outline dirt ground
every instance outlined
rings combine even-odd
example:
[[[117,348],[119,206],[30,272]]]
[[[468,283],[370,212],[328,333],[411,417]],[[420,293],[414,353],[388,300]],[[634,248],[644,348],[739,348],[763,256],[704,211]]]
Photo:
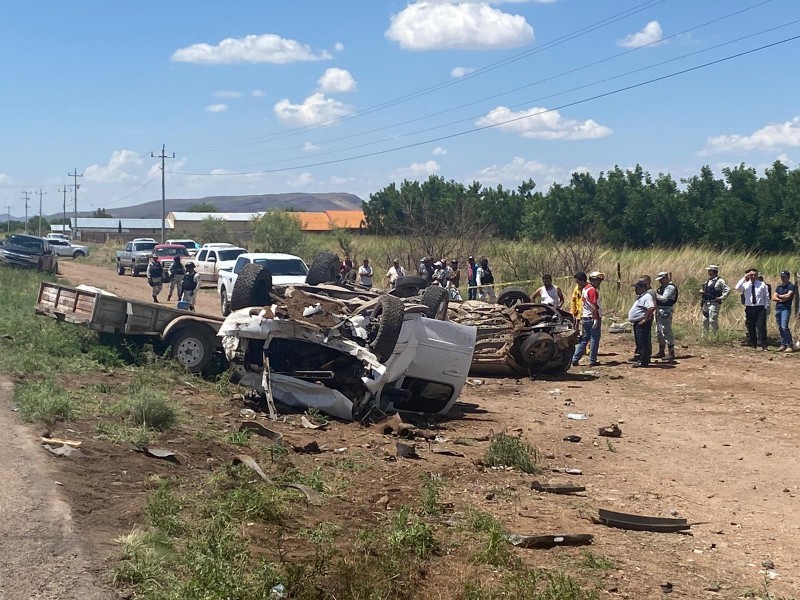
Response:
[[[508,531],[527,534],[594,533],[593,553],[612,559],[617,568],[602,574],[602,598],[663,598],[662,584],[672,583],[671,597],[732,599],[768,591],[779,597],[796,597],[800,588],[800,463],[795,459],[800,440],[800,419],[793,379],[800,355],[755,352],[740,347],[679,347],[679,363],[635,370],[625,363],[634,346],[631,335],[605,333],[601,342],[601,367],[575,368],[560,381],[486,377],[473,378],[450,416],[435,425],[446,442],[416,443],[421,460],[385,460],[394,450],[395,439],[356,424],[332,423],[324,430],[310,432],[299,427],[299,415],[274,425],[290,441],[317,440],[324,453],[315,457],[297,454],[297,462],[312,467],[334,457],[333,449],[347,448],[342,455],[369,462],[369,469],[351,474],[350,486],[323,508],[324,520],[348,523],[400,505],[419,487],[420,473],[441,473],[447,483],[442,500],[453,503],[457,512],[470,506],[496,514]],[[161,443],[179,452],[180,466],[147,458],[128,449],[91,440],[91,431],[78,422],[71,435],[84,440],[91,459],[82,464],[46,457],[58,469],[83,538],[90,541],[96,560],[109,565],[119,553],[113,539],[141,520],[141,508],[154,474],[175,474],[198,480],[228,460],[239,450],[218,442],[200,442],[186,426],[169,433]],[[488,446],[487,435],[503,431],[520,435],[541,451],[543,471],[536,475],[485,468],[480,462]],[[661,534],[613,529],[590,522],[598,507],[653,516],[687,518],[693,525],[689,534]],[[149,293],[145,280],[117,276],[112,270],[63,261],[62,273],[72,284],[85,283],[146,301]],[[176,382],[176,395],[199,420],[237,427],[241,403],[197,397],[190,382]],[[519,551],[530,565],[568,567],[581,557],[581,548]],[[530,489],[531,481],[577,483],[588,488],[584,494],[569,496],[543,495]],[[624,434],[616,440],[597,436],[598,428],[618,422]],[[467,576],[471,565],[442,565],[440,576]],[[203,291],[201,312],[219,313],[215,296]],[[441,449],[463,452],[464,458],[433,454]],[[569,420],[567,413],[586,413],[587,420]],[[562,441],[568,435],[582,436],[579,444]],[[105,375],[83,376],[83,386]],[[581,469],[581,475],[565,475],[564,468]]]

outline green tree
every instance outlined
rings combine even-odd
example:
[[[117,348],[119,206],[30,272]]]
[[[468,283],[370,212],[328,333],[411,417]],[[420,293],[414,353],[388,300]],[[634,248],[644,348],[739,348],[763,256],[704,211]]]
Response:
[[[257,247],[266,252],[282,252],[296,255],[301,249],[304,240],[300,221],[292,212],[284,211],[270,211],[259,217],[254,217],[252,223],[253,240]]]
[[[216,206],[210,203],[206,202],[200,202],[190,205],[187,209],[188,212],[203,213],[215,213],[219,212]]]
[[[113,218],[112,214],[108,213],[105,208],[100,208],[93,211],[91,216],[93,217],[91,218]]]
[[[233,243],[233,237],[229,229],[227,224],[224,220],[212,217],[206,217],[201,223],[201,233],[200,238],[203,243]]]

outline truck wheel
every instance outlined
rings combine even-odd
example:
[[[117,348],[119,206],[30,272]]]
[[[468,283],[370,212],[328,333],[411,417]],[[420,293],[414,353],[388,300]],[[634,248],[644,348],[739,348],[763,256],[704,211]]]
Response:
[[[531,300],[530,296],[527,291],[523,288],[515,286],[504,288],[498,297],[497,303],[511,308],[514,304],[521,303],[529,303]]]
[[[552,359],[555,352],[555,341],[550,334],[543,332],[538,332],[530,335],[523,341],[520,349],[522,357],[526,364],[532,367],[543,365]]]
[[[231,294],[230,307],[232,311],[253,307],[264,306],[271,303],[270,294],[272,290],[272,276],[270,271],[261,265],[250,263],[241,268]]]
[[[306,277],[306,284],[311,285],[316,285],[335,282],[339,279],[340,261],[338,255],[330,252],[320,252],[314,259]]]
[[[139,271],[136,267],[136,263],[134,262],[133,261],[131,268],[131,273],[132,277],[138,277],[139,273]]]
[[[214,342],[211,330],[207,326],[192,326],[181,329],[172,336],[170,343],[171,356],[179,362],[188,371],[194,373],[200,373],[208,367],[213,359],[214,349]]]
[[[447,315],[447,311],[449,300],[449,294],[447,290],[439,286],[431,286],[426,288],[422,296],[420,303],[428,307],[425,315],[429,318],[440,320],[445,320]]]
[[[117,264],[117,273],[120,277],[125,275],[125,268],[122,264],[122,263],[118,261]]]
[[[561,350],[545,368],[536,369],[536,372],[543,375],[548,375],[552,376],[564,374],[570,369],[572,359],[575,349],[574,345],[567,348],[568,349]]]
[[[421,277],[415,276],[405,276],[397,279],[394,289],[390,293],[395,296],[401,298],[408,298],[417,295],[421,289],[427,288],[428,284],[427,280]]]
[[[221,302],[221,311],[223,316],[227,317],[231,312],[231,306],[227,296],[227,293],[225,289],[223,289],[220,296]]]
[[[368,343],[370,349],[382,363],[386,362],[393,352],[398,341],[403,322],[405,310],[404,304],[400,299],[387,295],[380,298],[371,315],[370,332]]]

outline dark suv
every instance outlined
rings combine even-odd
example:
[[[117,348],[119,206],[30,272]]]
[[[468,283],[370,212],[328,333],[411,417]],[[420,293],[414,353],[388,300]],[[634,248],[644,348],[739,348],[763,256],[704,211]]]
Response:
[[[57,273],[58,267],[57,256],[50,246],[47,240],[36,236],[17,234],[9,237],[0,248],[0,262],[10,265],[32,268],[46,272]]]

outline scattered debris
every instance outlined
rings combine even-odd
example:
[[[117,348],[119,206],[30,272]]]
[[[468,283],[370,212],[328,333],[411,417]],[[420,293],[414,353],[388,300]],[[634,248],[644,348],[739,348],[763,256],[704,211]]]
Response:
[[[571,420],[586,420],[589,418],[587,414],[581,413],[567,413],[567,418]]]
[[[176,464],[181,464],[175,452],[165,449],[159,448],[137,447],[133,450],[144,454],[149,457],[172,462]]]
[[[81,441],[77,441],[58,438],[53,438],[45,436],[46,437],[41,437],[41,442],[45,444],[60,444],[68,446],[77,447],[81,446],[82,442]]]
[[[398,442],[397,441],[396,446],[396,456],[401,458],[418,459],[422,458],[416,453],[414,446]]]
[[[283,437],[281,433],[270,429],[259,423],[250,421],[241,423],[239,427],[239,431],[250,431],[260,436],[262,436],[272,440],[275,445],[280,446],[283,444]]]
[[[585,486],[580,486],[569,484],[553,484],[541,483],[538,481],[533,481],[531,484],[531,488],[536,491],[547,493],[560,494],[570,494],[582,492],[586,490]]]
[[[578,443],[582,440],[581,436],[575,435],[569,435],[565,437],[564,436],[563,441],[574,443]]]
[[[87,456],[77,448],[67,445],[57,447],[47,444],[43,444],[43,447],[55,456],[71,458],[83,458]]]
[[[442,450],[440,451],[432,450],[432,454],[455,457],[463,458],[467,455],[456,451],[450,450]]]
[[[613,424],[606,427],[599,428],[598,435],[604,437],[618,438],[622,436],[622,431],[617,424]]]
[[[484,380],[482,379],[472,378],[468,378],[466,381],[467,386],[476,387],[480,386],[484,384]]]
[[[327,423],[319,424],[312,423],[306,416],[302,415],[301,418],[301,423],[302,427],[309,429],[321,429],[327,426]]]
[[[566,468],[565,470],[564,468],[564,473],[572,475],[582,475],[582,470],[575,468]]]
[[[511,544],[517,547],[529,549],[546,549],[558,546],[570,546],[587,545],[591,544],[594,537],[592,534],[575,534],[553,535],[531,535],[507,534],[505,537]]]
[[[608,329],[609,333],[629,333],[633,331],[633,327],[631,322],[627,321],[620,323],[612,323]]]
[[[552,389],[548,392],[550,395],[557,396],[561,395],[562,391],[561,389],[557,388],[553,389]]]
[[[241,418],[254,419],[256,418],[257,414],[253,409],[246,408],[242,408],[239,413]]]
[[[270,479],[256,461],[248,455],[242,454],[236,456],[233,460],[233,464],[242,464],[255,472],[261,479],[267,483],[281,487],[296,489],[305,495],[308,502],[314,506],[322,506],[322,498],[316,491],[305,485],[293,483],[277,483]]]
[[[653,517],[622,513],[603,509],[599,509],[599,518],[592,518],[594,522],[617,528],[639,531],[648,531],[662,533],[678,532],[689,529],[691,526],[686,519]]]
[[[762,563],[762,567],[768,570],[773,570],[775,569],[775,565],[772,559],[766,558]]]
[[[666,582],[660,585],[660,586],[663,593],[666,594],[671,593],[673,590],[674,585],[670,582]]]
[[[292,446],[295,452],[303,454],[318,454],[322,452],[317,441],[311,441],[304,444],[300,444]]]

